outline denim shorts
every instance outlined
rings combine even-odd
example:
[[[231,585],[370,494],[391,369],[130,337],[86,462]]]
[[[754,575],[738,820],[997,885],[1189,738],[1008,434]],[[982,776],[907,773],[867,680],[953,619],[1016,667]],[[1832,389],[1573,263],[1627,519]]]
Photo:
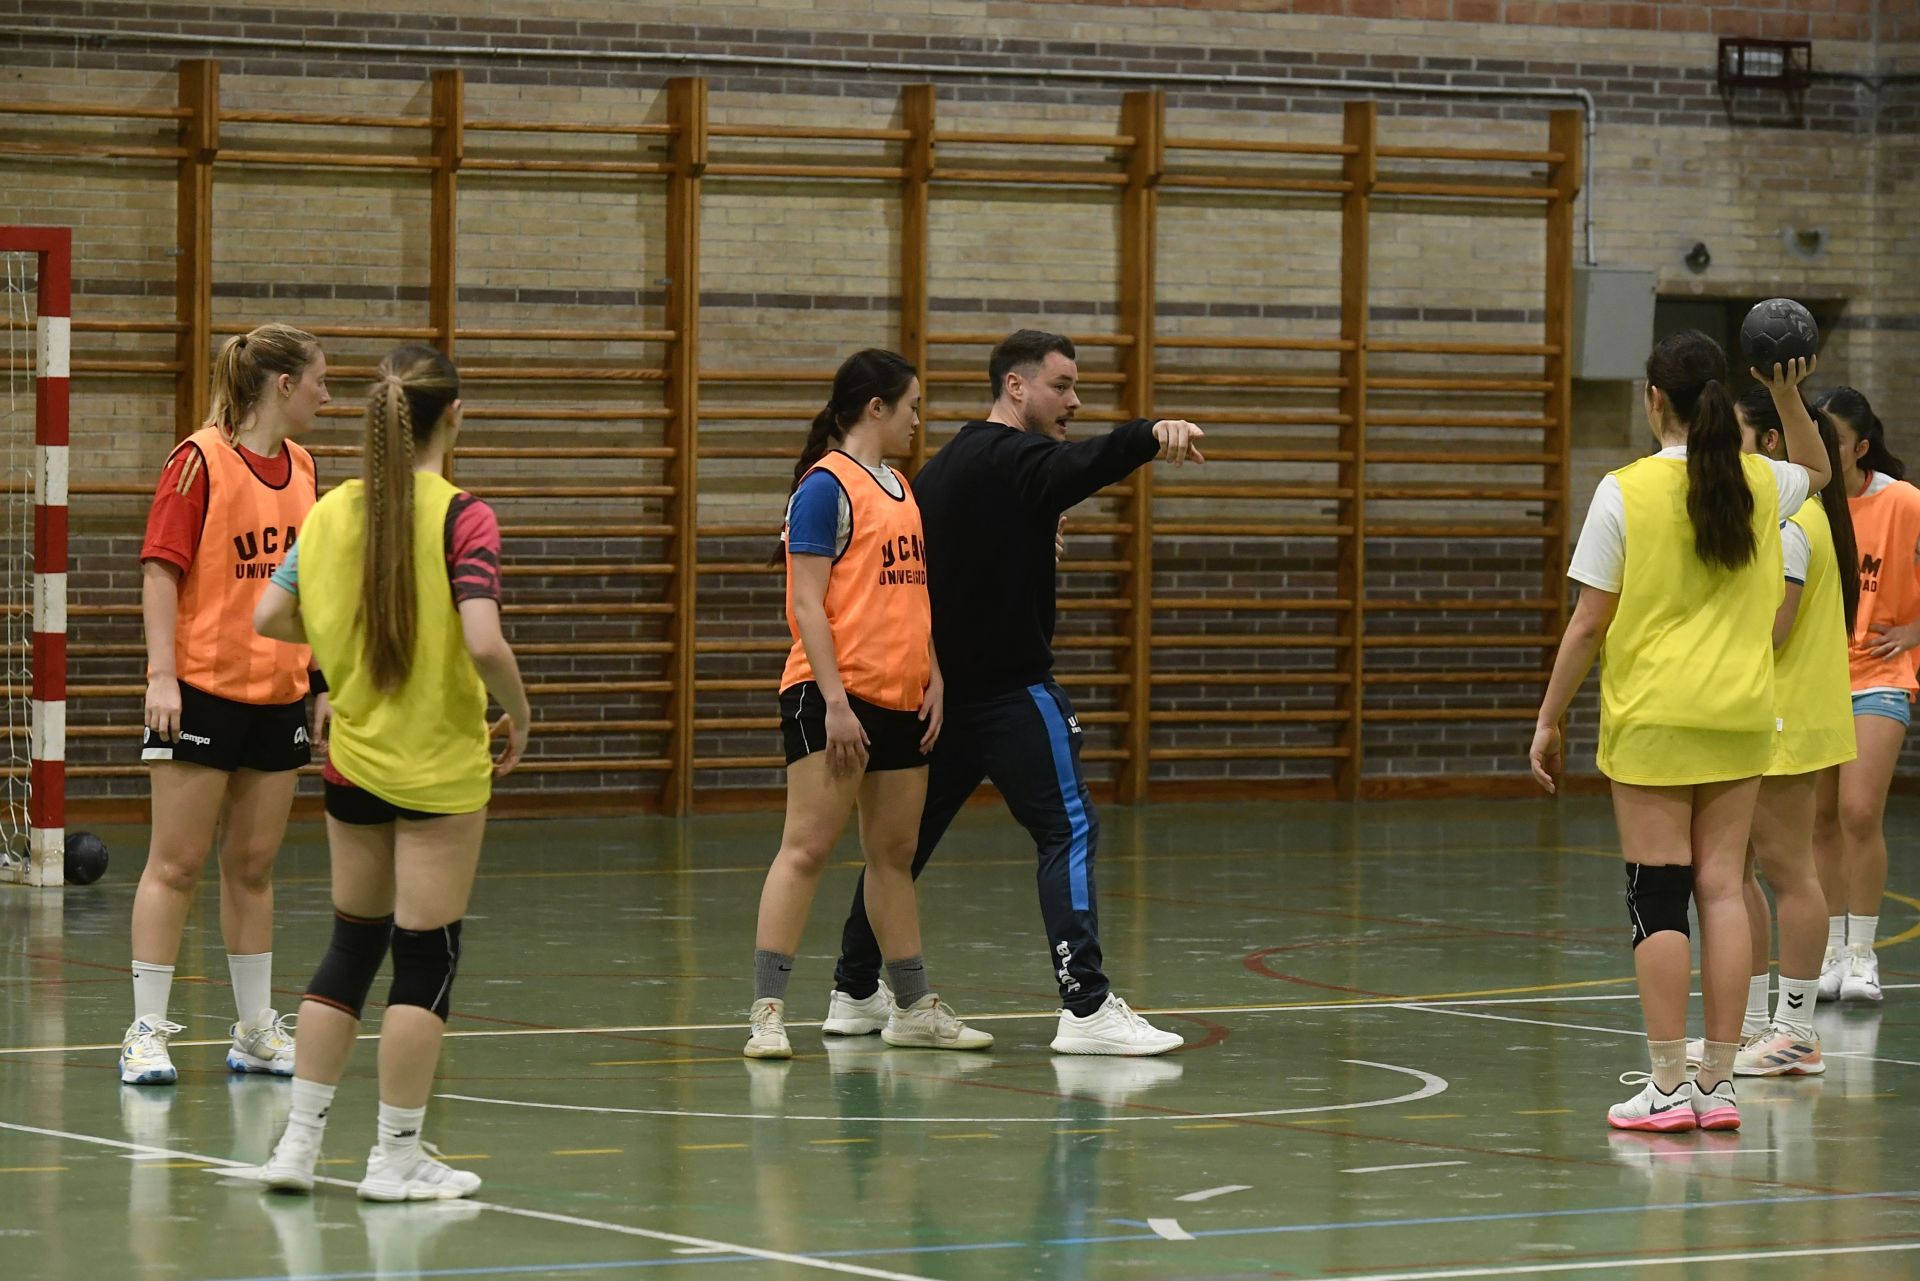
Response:
[[[1853,713],[1856,717],[1865,716],[1879,716],[1897,721],[1904,727],[1910,727],[1912,722],[1912,705],[1905,691],[1878,690],[1852,694]]]

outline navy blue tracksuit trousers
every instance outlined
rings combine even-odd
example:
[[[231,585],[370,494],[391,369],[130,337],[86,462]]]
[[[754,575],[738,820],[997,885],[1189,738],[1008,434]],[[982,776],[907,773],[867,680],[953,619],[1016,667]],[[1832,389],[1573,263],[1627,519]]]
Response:
[[[946,700],[944,728],[931,758],[928,790],[912,871],[916,879],[955,816],[984,779],[990,779],[1034,841],[1038,857],[1037,888],[1048,939],[1049,959],[1065,1007],[1082,1017],[1099,1008],[1109,992],[1098,936],[1094,867],[1099,828],[1080,765],[1082,732],[1064,690],[1051,681],[986,698]],[[861,998],[875,991],[884,962],[865,910],[862,877],[845,924],[835,983],[837,989]]]

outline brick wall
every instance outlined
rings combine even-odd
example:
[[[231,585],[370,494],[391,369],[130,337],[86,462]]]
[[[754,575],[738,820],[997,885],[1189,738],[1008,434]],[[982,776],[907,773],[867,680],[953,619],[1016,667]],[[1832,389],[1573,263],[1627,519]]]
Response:
[[[1294,0],[976,5],[930,0],[658,6],[644,23],[610,21],[604,4],[474,6],[462,0],[407,0],[407,7],[153,5],[107,0],[0,0],[0,96],[172,104],[177,58],[219,56],[227,107],[425,115],[427,70],[462,65],[472,118],[660,119],[660,85],[673,73],[709,76],[714,121],[893,125],[899,85],[936,80],[943,127],[1113,130],[1123,75],[1158,77],[1168,90],[1170,130],[1330,141],[1344,97],[1378,95],[1391,140],[1482,147],[1538,146],[1547,102],[1433,98],[1299,81],[1588,91],[1599,109],[1593,213],[1601,262],[1658,269],[1663,292],[1719,298],[1791,292],[1847,300],[1821,373],[1868,389],[1895,432],[1920,386],[1920,180],[1920,22],[1902,2],[1529,4],[1513,0]],[[703,367],[827,367],[847,349],[896,336],[898,206],[885,189],[738,181],[711,185],[703,207]],[[222,167],[216,187],[216,318],[223,323],[422,323],[427,250],[425,182],[416,175]],[[462,325],[661,325],[664,204],[657,181],[467,176],[460,204]],[[934,325],[988,330],[1037,320],[1082,335],[1112,330],[1117,312],[1117,222],[1110,193],[944,191],[934,204]],[[1159,327],[1162,335],[1331,334],[1338,317],[1337,216],[1310,201],[1172,194],[1161,205]],[[1383,199],[1374,225],[1373,334],[1522,342],[1539,334],[1540,224],[1483,207],[1417,217]],[[169,166],[0,156],[0,220],[73,224],[83,314],[126,320],[171,317],[172,189]],[[511,543],[513,601],[584,604],[577,616],[516,616],[513,637],[525,647],[616,637],[662,642],[662,619],[595,616],[595,602],[659,599],[657,578],[559,571],[659,559],[656,538]],[[1331,594],[1329,541],[1178,536],[1155,546],[1158,590],[1274,599]],[[1537,542],[1382,538],[1369,547],[1369,594],[1383,600],[1531,595],[1545,579]],[[148,483],[169,442],[170,382],[157,375],[75,381],[75,483],[128,488]],[[1418,638],[1537,634],[1534,613],[1372,612],[1374,671],[1526,670],[1542,653],[1519,644],[1421,644]],[[1391,720],[1368,727],[1368,772],[1382,777],[1512,772],[1521,766],[1525,721]],[[1715,36],[1810,36],[1823,76],[1789,124],[1732,124],[1712,85]],[[1232,643],[1232,637],[1330,636],[1334,614],[1251,610],[1156,619],[1156,630],[1230,638],[1177,656],[1180,670],[1332,671],[1337,649]],[[777,575],[703,578],[701,638],[764,648],[701,656],[703,678],[772,678],[783,633]],[[84,492],[75,497],[76,601],[124,606],[134,600],[138,496]],[[659,680],[663,656],[528,654],[530,672],[603,687],[542,706],[553,721],[646,720],[660,715],[657,695],[606,691],[605,682]],[[1574,520],[1598,476],[1639,447],[1636,403],[1619,387],[1579,388]],[[747,461],[703,466],[702,523],[777,522],[784,467]],[[137,681],[135,619],[77,618],[76,682]],[[1396,684],[1376,696],[1391,711],[1525,708],[1530,685]],[[801,422],[811,388],[704,387],[707,440],[772,441],[779,425],[727,420],[729,406],[792,403]],[[1282,747],[1325,743],[1322,726],[1285,722],[1158,729],[1163,746]],[[1086,677],[1114,671],[1114,614],[1075,608],[1063,614],[1061,672]],[[582,515],[630,524],[662,520],[659,501],[500,499],[508,526]],[[1323,761],[1249,759],[1165,762],[1157,778],[1324,777]],[[169,126],[34,121],[22,136],[140,145],[170,142]],[[1311,714],[1331,707],[1331,685],[1236,688],[1234,709]],[[547,740],[568,755],[652,756],[660,735],[578,731]],[[725,727],[701,734],[701,755],[764,757],[778,749],[767,730]],[[1112,686],[1076,686],[1094,752],[1115,747]],[[1228,415],[1247,397],[1186,387],[1162,391],[1163,412]],[[563,444],[657,439],[658,424],[643,420],[552,434]],[[521,784],[630,791],[655,775],[580,772]],[[1248,518],[1246,510],[1204,495],[1159,506],[1167,519]],[[657,346],[567,347],[556,358],[655,365]],[[75,704],[75,726],[134,723],[134,699]],[[1157,708],[1203,712],[1223,702],[1201,686],[1156,687]],[[764,694],[703,698],[701,718],[764,717]],[[565,394],[604,407],[658,402],[650,388],[600,387]],[[526,480],[530,466],[487,461],[461,473],[477,489]],[[89,338],[91,355],[164,356],[152,337]],[[1063,578],[1064,599],[1112,597],[1114,575],[1081,571]],[[225,147],[302,139],[286,127],[228,124]],[[394,130],[369,128],[325,141],[376,150],[418,145]],[[1408,502],[1394,519],[1460,519],[1475,503]],[[1797,258],[1782,233],[1815,224],[1829,233],[1822,257]],[[703,559],[763,555],[764,539],[728,537],[702,546]],[[937,415],[977,410],[976,388],[935,385]],[[1497,472],[1409,467],[1394,481],[1494,479]],[[1326,467],[1245,467],[1262,480],[1328,481]],[[381,342],[334,340],[333,364],[369,365]],[[493,403],[551,401],[553,388],[487,386]],[[1206,373],[1224,357],[1167,351],[1161,367]],[[774,770],[703,774],[706,787],[767,784]],[[472,343],[462,360],[530,356],[530,345]],[[311,42],[307,49],[193,43],[206,35]],[[1712,244],[1713,269],[1694,277],[1679,260],[1696,238]],[[97,764],[121,746],[77,735],[73,760]],[[525,431],[507,424],[470,432],[469,443],[512,443]],[[78,779],[81,795],[138,788],[137,779]],[[563,145],[632,157],[628,141],[567,139]],[[623,464],[616,481],[655,484],[658,464]],[[1107,556],[1111,540],[1081,534],[1069,557]],[[971,371],[981,353],[951,348],[935,367]],[[1590,767],[1590,708],[1577,721],[1577,762]],[[411,46],[415,52],[343,52],[327,41]],[[576,56],[446,54],[452,45]],[[1378,355],[1374,372],[1409,372],[1419,360]],[[325,440],[351,444],[353,423],[328,420]],[[845,65],[779,67],[744,60],[772,57]],[[1099,502],[1073,517],[1083,525],[1113,518]],[[1014,79],[964,74],[964,67],[1021,71]],[[1299,519],[1330,516],[1327,504],[1299,503]],[[1274,373],[1313,362],[1273,356]],[[1382,443],[1423,434],[1382,429]]]

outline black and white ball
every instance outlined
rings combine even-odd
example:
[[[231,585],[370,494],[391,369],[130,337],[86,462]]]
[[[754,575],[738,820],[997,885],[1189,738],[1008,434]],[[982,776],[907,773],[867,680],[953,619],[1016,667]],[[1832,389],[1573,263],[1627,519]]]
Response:
[[[1785,298],[1773,298],[1758,303],[1749,312],[1742,325],[1740,336],[1742,353],[1749,367],[1769,376],[1776,364],[1784,365],[1793,359],[1813,357],[1817,352],[1820,338],[1818,328],[1811,313],[1798,302]]]

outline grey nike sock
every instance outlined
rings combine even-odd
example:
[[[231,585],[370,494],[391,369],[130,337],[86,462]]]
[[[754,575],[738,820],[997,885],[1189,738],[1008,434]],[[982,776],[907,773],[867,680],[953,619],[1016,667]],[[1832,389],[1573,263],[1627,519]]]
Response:
[[[928,994],[929,988],[923,957],[917,954],[911,957],[885,963],[896,1006],[903,1009],[910,1007]]]
[[[755,1001],[769,998],[784,1001],[794,963],[792,955],[757,948],[754,954],[754,975]]]

